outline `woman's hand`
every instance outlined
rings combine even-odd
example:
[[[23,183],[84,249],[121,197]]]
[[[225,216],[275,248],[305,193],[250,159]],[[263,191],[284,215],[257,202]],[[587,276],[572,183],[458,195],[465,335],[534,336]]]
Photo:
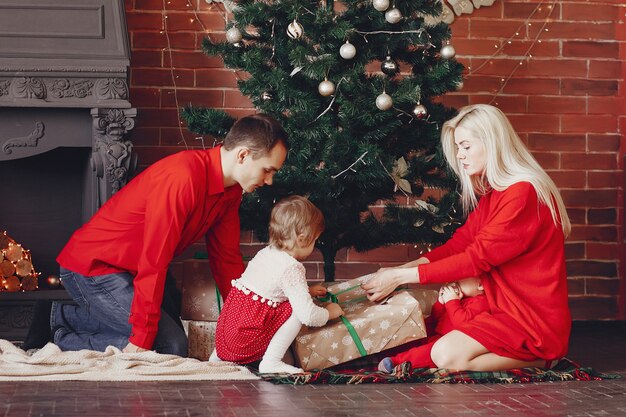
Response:
[[[398,286],[409,283],[419,283],[419,279],[417,275],[417,269],[414,267],[404,268],[406,267],[396,267],[394,268],[382,268],[377,271],[371,279],[361,285],[362,288],[367,292],[367,296],[370,301],[378,301],[382,299],[393,292]]]
[[[345,314],[339,304],[334,303],[330,303],[324,306],[328,311],[329,313],[329,320],[335,319]]]
[[[124,353],[134,353],[147,351],[147,349],[142,348],[135,345],[130,342],[129,342],[127,346],[121,351]]]
[[[327,290],[324,286],[317,284],[309,287],[309,294],[313,297],[320,297],[326,295],[327,291]]]

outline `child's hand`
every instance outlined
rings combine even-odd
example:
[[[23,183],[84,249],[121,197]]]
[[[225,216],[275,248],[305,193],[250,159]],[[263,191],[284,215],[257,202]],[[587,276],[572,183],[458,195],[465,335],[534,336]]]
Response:
[[[342,309],[339,305],[339,304],[334,303],[330,303],[324,306],[328,311],[329,313],[329,320],[335,319],[343,315],[344,313]]]
[[[456,284],[448,284],[441,287],[439,294],[439,301],[444,304],[451,300],[457,300],[461,299],[461,292]]]
[[[327,291],[327,290],[324,286],[317,284],[318,285],[313,285],[309,287],[309,294],[313,297],[318,297],[326,295]]]

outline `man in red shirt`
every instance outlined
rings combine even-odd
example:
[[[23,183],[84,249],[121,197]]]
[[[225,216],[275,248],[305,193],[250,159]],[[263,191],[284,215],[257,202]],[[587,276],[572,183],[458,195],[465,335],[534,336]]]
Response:
[[[201,237],[205,237],[211,269],[219,289],[225,299],[230,290],[231,280],[239,278],[244,269],[240,247],[240,225],[238,211],[243,192],[252,192],[258,187],[272,184],[274,174],[283,165],[288,149],[287,134],[276,120],[269,116],[260,114],[242,118],[235,123],[221,145],[208,150],[188,150],[171,155],[153,164],[116,193],[88,222],[75,232],[57,258],[61,268],[60,279],[76,304],[54,302],[52,306],[50,321],[53,341],[63,350],[89,349],[102,351],[111,344],[126,352],[152,350],[183,356],[187,356],[187,339],[178,319],[163,312],[162,307],[167,270],[172,259]]]

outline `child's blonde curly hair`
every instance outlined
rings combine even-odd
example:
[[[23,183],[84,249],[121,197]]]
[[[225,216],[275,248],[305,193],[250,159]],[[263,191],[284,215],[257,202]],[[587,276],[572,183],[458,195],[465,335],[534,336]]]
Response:
[[[298,235],[303,235],[306,244],[308,245],[320,235],[324,229],[325,225],[323,214],[317,207],[306,198],[298,195],[293,195],[280,200],[272,209],[269,226],[269,243],[277,249],[286,250],[291,250],[295,248]]]

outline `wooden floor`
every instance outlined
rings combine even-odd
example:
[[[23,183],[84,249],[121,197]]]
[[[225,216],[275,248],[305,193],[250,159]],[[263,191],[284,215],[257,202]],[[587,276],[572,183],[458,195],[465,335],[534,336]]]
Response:
[[[615,416],[626,415],[626,327],[623,322],[579,322],[574,325],[569,358],[585,366],[589,366],[601,371],[620,374],[624,378],[616,380],[528,384],[481,384],[467,385],[413,384],[338,386],[298,386],[276,385],[266,382],[160,382],[156,383],[66,382],[0,382],[0,417],[61,416],[66,417],[177,416],[290,417],[313,416],[351,416],[358,417],[415,416]]]

